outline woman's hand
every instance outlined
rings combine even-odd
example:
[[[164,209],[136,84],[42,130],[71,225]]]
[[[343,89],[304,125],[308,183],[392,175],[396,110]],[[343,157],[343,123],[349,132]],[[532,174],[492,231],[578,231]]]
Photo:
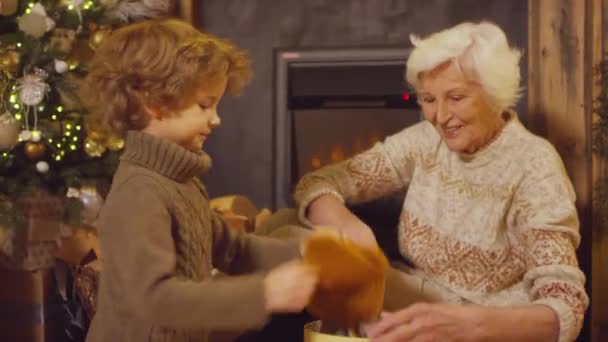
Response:
[[[264,280],[264,289],[267,311],[275,313],[296,313],[301,311],[309,304],[318,282],[318,276],[316,271],[313,267],[304,264],[298,260],[294,260],[278,266],[269,273]]]
[[[352,222],[344,224],[337,228],[338,234],[344,238],[352,241],[359,245],[366,247],[373,248],[377,248],[378,244],[376,239],[370,227],[361,221],[357,217],[356,220],[352,220]]]
[[[367,327],[368,336],[372,342],[395,342],[400,341],[415,342],[438,341],[477,341],[481,339],[482,324],[484,308],[480,306],[467,305],[418,303],[393,313],[383,313],[378,321]]]
[[[360,245],[374,248],[378,245],[371,228],[362,221],[345,207],[343,203],[331,195],[322,195],[316,199],[310,204],[308,217],[315,226],[314,230],[332,229],[336,230],[343,237],[351,240]]]

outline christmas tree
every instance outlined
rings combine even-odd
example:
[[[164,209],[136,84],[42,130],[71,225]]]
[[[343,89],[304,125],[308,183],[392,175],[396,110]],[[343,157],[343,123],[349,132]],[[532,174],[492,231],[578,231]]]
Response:
[[[62,219],[69,224],[92,223],[99,209],[103,192],[109,185],[124,141],[119,137],[106,134],[89,119],[78,95],[78,82],[86,73],[87,62],[98,47],[117,26],[136,20],[155,17],[166,14],[170,8],[169,1],[151,0],[134,1],[104,0],[61,0],[33,1],[1,0],[0,10],[0,228],[24,226],[26,217],[19,200],[41,193],[59,199]]]

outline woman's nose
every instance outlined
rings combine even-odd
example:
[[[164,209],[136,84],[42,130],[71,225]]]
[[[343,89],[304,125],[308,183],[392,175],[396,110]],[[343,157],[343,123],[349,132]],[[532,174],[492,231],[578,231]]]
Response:
[[[441,101],[437,106],[436,115],[437,124],[443,125],[444,124],[450,119],[449,111],[445,102]]]

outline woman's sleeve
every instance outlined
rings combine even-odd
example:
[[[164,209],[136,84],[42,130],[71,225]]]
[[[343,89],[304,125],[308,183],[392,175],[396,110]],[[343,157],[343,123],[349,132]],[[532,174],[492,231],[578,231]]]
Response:
[[[298,209],[298,216],[300,221],[310,225],[310,223],[306,217],[306,212],[311,202],[322,195],[332,195],[342,202],[352,204],[365,202],[376,199],[389,194],[404,190],[411,180],[416,161],[422,151],[421,147],[428,138],[425,134],[428,129],[427,123],[420,123],[389,137],[383,142],[377,144],[372,148],[338,164],[330,165],[305,175],[297,185],[294,195]]]
[[[551,146],[543,156],[531,162],[532,166],[521,183],[514,199],[511,219],[513,224],[519,228],[525,246],[527,270],[524,279],[528,287],[530,297],[535,304],[542,304],[551,307],[559,317],[560,330],[559,342],[574,341],[580,331],[589,300],[584,288],[585,277],[578,265],[576,251],[580,241],[579,222],[575,205],[575,193],[558,154]]]

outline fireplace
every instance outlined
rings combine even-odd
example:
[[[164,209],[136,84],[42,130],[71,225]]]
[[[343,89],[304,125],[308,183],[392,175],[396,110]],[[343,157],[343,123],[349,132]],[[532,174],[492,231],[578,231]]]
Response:
[[[420,121],[421,115],[414,94],[406,91],[404,78],[405,64],[409,51],[405,48],[374,48],[354,49],[337,49],[277,50],[275,56],[274,179],[274,209],[293,206],[292,193],[297,182],[305,173],[329,164],[344,160],[408,126]]]

